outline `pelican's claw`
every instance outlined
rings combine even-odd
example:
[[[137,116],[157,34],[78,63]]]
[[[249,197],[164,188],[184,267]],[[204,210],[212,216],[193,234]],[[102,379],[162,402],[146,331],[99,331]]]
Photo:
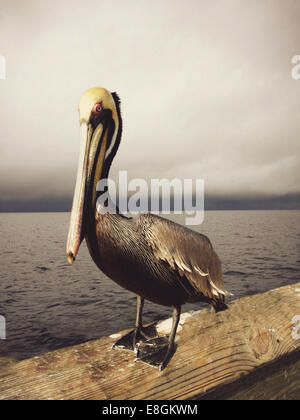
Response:
[[[137,355],[138,351],[137,346],[142,342],[158,337],[157,331],[156,328],[156,322],[154,322],[149,325],[145,326],[142,327],[138,333],[136,339],[136,343],[134,346],[134,340],[135,330],[133,329],[123,336],[112,345],[112,348],[126,349],[129,350],[134,351]]]
[[[164,369],[171,358],[176,348],[169,349],[169,342],[167,337],[158,337],[139,343],[137,356],[136,361],[140,361],[146,363],[151,366],[158,368],[160,371]]]

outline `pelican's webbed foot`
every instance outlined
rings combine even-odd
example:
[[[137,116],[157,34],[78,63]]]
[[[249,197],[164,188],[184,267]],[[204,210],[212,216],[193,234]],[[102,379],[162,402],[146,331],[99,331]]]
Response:
[[[136,351],[137,345],[150,339],[154,339],[158,336],[157,332],[156,327],[157,322],[154,322],[149,325],[134,329],[129,332],[123,336],[113,344],[112,348],[118,348],[131,350]]]
[[[140,361],[148,364],[159,369],[160,371],[164,369],[168,363],[174,353],[176,349],[176,345],[169,342],[168,337],[158,337],[146,341],[138,343],[138,349],[136,361]]]

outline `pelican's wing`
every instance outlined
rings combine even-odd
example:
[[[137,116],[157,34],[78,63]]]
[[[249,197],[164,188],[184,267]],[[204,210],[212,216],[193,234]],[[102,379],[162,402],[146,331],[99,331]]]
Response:
[[[136,222],[137,228],[144,237],[151,248],[156,258],[165,261],[172,269],[177,271],[181,277],[186,277],[193,288],[195,294],[200,293],[209,298],[224,300],[224,297],[227,293],[224,287],[220,261],[212,246],[210,241],[207,237],[168,220],[152,214],[144,214],[139,216]]]

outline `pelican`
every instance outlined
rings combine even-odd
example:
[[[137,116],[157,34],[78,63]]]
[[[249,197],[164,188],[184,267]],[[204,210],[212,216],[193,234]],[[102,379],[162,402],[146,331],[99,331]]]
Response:
[[[116,345],[134,350],[137,354],[137,359],[157,367],[161,370],[165,367],[175,351],[175,338],[182,306],[186,302],[207,302],[217,311],[226,309],[225,298],[226,293],[222,276],[221,263],[208,237],[153,214],[142,214],[135,218],[126,217],[118,211],[113,213],[102,207],[96,206],[98,195],[96,188],[99,179],[108,178],[110,168],[119,146],[122,133],[122,121],[120,109],[120,100],[116,92],[112,93],[103,88],[91,88],[82,95],[79,106],[80,131],[81,135],[78,169],[66,247],[67,257],[70,264],[74,262],[81,243],[85,239],[92,259],[101,271],[121,286],[137,295],[137,311],[135,327],[130,333],[118,340]],[[156,330],[152,325],[147,327],[143,326],[142,317],[143,307],[145,299],[158,304],[173,308],[172,326],[169,338],[158,337]]]

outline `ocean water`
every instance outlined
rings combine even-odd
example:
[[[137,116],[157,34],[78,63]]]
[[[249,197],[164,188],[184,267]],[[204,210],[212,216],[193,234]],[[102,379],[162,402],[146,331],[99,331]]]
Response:
[[[58,348],[79,343],[134,326],[136,297],[120,287],[99,271],[92,261],[85,245],[81,247],[75,264],[71,266],[66,262],[65,247],[69,213],[1,213],[0,218],[1,245],[0,250],[0,314],[6,318],[6,340],[0,340],[0,355],[10,355],[20,360]],[[233,299],[300,281],[300,211],[207,211],[204,223],[194,229],[209,236],[223,264],[224,281],[227,289],[234,294]],[[147,302],[144,311],[144,322],[171,316],[171,309]],[[206,305],[200,304],[184,305],[183,310],[198,309]],[[179,222],[183,221],[182,217],[171,215],[171,219]]]

